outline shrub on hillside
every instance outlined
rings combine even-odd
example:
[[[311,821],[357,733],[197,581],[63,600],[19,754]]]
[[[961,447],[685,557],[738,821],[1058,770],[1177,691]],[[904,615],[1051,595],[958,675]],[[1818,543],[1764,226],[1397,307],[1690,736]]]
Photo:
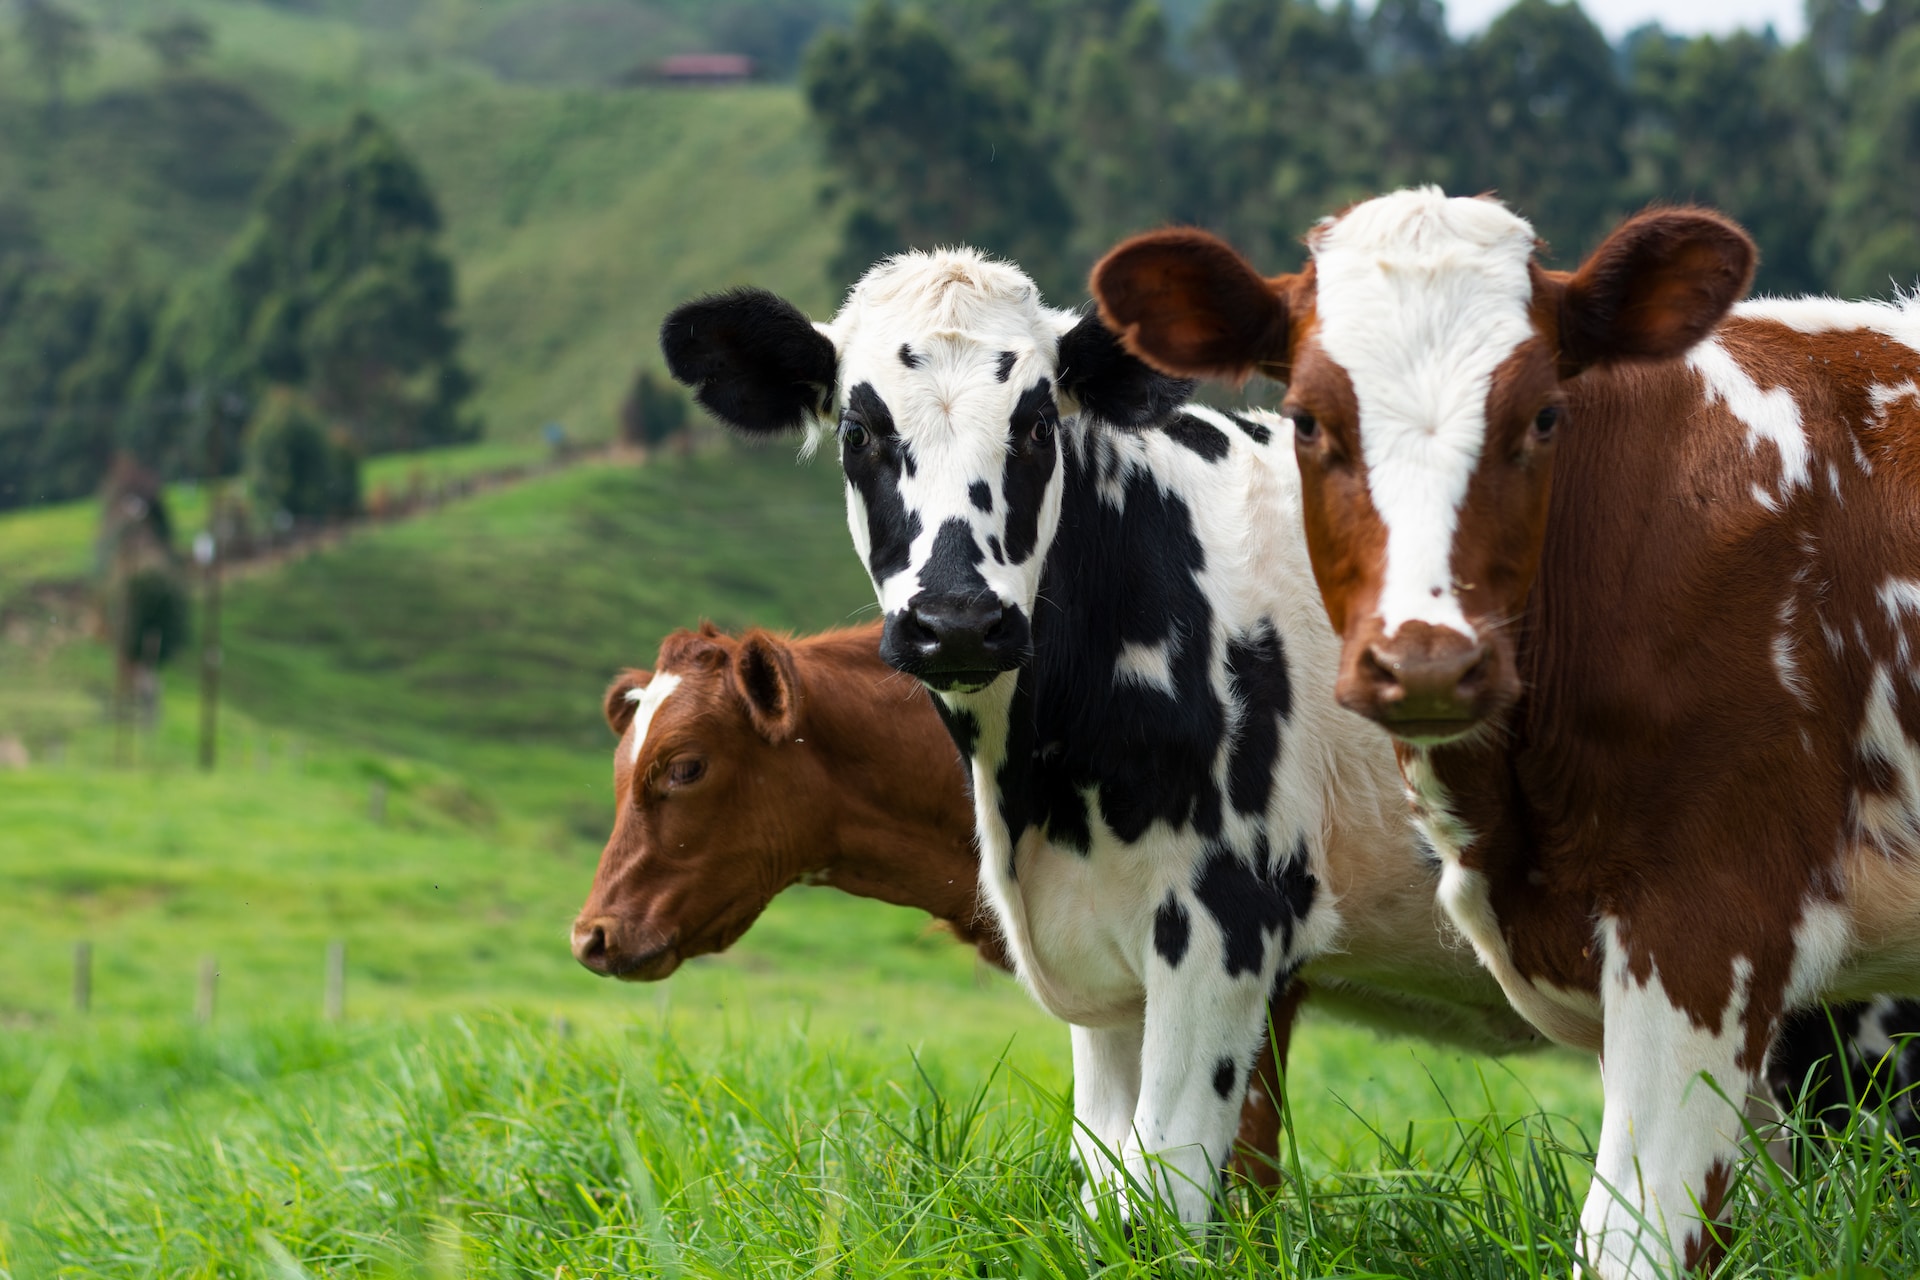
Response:
[[[289,392],[272,393],[249,429],[246,448],[249,487],[262,510],[305,522],[357,514],[361,506],[359,457],[349,442],[330,430],[313,407]]]
[[[190,599],[186,588],[172,569],[155,565],[137,570],[123,582],[115,639],[116,650],[123,660],[135,666],[153,668],[164,666],[184,649],[190,636]]]
[[[687,430],[688,409],[686,401],[674,385],[644,369],[637,377],[620,411],[620,436],[623,443],[645,449],[656,448]]]

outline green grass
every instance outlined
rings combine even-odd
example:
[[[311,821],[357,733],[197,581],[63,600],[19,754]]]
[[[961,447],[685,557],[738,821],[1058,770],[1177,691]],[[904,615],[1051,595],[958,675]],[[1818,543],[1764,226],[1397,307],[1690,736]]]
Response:
[[[895,1034],[866,1039],[764,1019],[745,1003],[712,1018],[646,1017],[561,1035],[542,1022],[492,1016],[334,1030],[289,1020],[227,1031],[78,1029],[0,1044],[7,1197],[0,1224],[0,1273],[16,1276],[772,1276],[1265,1277],[1269,1276],[1564,1277],[1588,1146],[1574,1119],[1514,1112],[1510,1080],[1443,1056],[1385,1112],[1347,1107],[1305,1061],[1291,1088],[1299,1145],[1277,1196],[1236,1195],[1221,1222],[1194,1244],[1151,1214],[1127,1243],[1110,1218],[1082,1215],[1066,1150],[1070,1123],[1059,1061],[1006,1052],[1004,1040],[932,1034],[911,1051]],[[1920,1218],[1909,1198],[1915,1157],[1862,1130],[1825,1151],[1798,1192],[1768,1190],[1766,1167],[1750,1164],[1731,1198],[1738,1237],[1722,1276],[1896,1277],[1920,1245]],[[1401,1055],[1349,1034],[1343,1039],[1378,1063]]]

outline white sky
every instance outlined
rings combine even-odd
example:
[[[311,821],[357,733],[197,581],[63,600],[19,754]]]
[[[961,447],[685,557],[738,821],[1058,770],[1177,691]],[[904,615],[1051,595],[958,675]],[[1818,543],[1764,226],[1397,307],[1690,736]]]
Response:
[[[1783,40],[1796,40],[1803,31],[1804,0],[1581,0],[1585,11],[1613,41],[1644,22],[1657,21],[1670,32],[1692,34],[1706,32],[1723,33],[1742,27],[1758,31],[1770,22]],[[1512,0],[1445,0],[1449,27],[1458,35],[1483,29],[1493,17],[1507,8]]]

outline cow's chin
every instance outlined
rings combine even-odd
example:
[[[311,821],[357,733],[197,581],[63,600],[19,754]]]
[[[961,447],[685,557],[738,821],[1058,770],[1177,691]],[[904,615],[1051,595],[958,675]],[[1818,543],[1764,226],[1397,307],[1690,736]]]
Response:
[[[919,679],[932,690],[947,696],[967,696],[983,692],[1005,672],[1001,671],[954,671],[950,672],[930,672],[920,675]]]
[[[613,970],[611,975],[621,981],[640,983],[660,981],[672,975],[680,966],[684,957],[677,947],[669,945],[626,962]]]

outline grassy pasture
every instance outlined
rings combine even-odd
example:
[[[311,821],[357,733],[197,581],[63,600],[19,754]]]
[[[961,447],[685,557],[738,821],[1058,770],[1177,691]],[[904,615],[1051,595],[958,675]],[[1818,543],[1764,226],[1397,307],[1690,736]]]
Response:
[[[191,770],[191,685],[176,676],[159,731],[119,770],[97,710],[105,666],[88,646],[0,647],[0,729],[33,707],[62,726],[62,757],[0,779],[0,1275],[9,1276],[1266,1276],[1563,1276],[1598,1108],[1592,1064],[1566,1055],[1484,1062],[1311,1019],[1295,1046],[1289,1189],[1274,1201],[1242,1198],[1210,1238],[1189,1249],[1156,1222],[1143,1235],[1186,1263],[1129,1250],[1110,1223],[1082,1218],[1066,1156],[1067,1038],[1020,994],[914,915],[814,889],[789,892],[735,950],[646,989],[599,982],[573,966],[563,942],[609,816],[598,688],[612,666],[647,659],[662,632],[701,616],[814,628],[860,613],[869,593],[846,546],[832,468],[796,466],[787,452],[726,450],[638,469],[589,463],[378,529],[233,586],[223,768],[210,778]],[[1917,1247],[1908,1159],[1862,1135],[1801,1191],[1739,1199],[1744,1236],[1724,1275],[1894,1276]],[[323,947],[336,936],[349,945],[349,1022],[318,1024]],[[95,944],[96,1012],[84,1021],[64,1011],[71,942]],[[221,958],[220,1011],[210,1028],[190,1021],[200,955]]]

